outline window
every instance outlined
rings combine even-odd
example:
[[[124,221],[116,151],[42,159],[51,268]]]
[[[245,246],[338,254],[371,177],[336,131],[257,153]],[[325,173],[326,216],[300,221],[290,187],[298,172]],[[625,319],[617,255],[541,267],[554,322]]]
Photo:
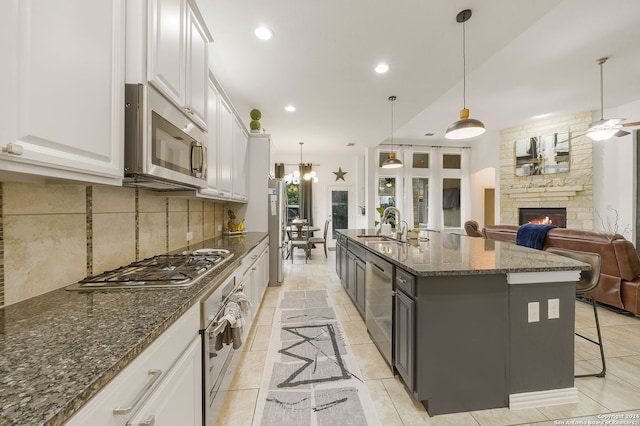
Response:
[[[296,218],[300,216],[300,209],[299,202],[300,198],[299,185],[300,184],[288,183],[286,184],[287,204],[287,221],[291,221]]]
[[[428,197],[429,189],[428,184],[429,178],[412,178],[412,190],[413,198],[412,196],[413,214],[413,227],[415,228],[428,227]]]
[[[378,192],[377,201],[378,203],[376,207],[382,208],[383,210],[390,206],[396,206],[396,177],[380,177],[378,180]],[[391,218],[395,220],[395,213],[392,213]]]

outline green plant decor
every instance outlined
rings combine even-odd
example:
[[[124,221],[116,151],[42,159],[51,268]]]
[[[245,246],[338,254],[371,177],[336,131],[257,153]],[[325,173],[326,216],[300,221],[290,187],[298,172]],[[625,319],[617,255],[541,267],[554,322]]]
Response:
[[[251,119],[257,121],[261,119],[262,115],[260,110],[256,109],[252,109],[250,112],[250,115]]]
[[[252,109],[250,112],[251,121],[250,124],[250,130],[253,132],[258,132],[261,128],[261,124],[259,120],[261,119],[262,115],[261,111],[257,109]]]
[[[395,217],[395,212],[391,212],[387,220],[392,226],[392,228],[395,228],[395,222],[396,224]],[[380,217],[381,219],[385,209],[381,207],[377,207],[376,210]],[[376,220],[375,222],[374,220],[374,227],[377,228],[380,223],[381,222]]]

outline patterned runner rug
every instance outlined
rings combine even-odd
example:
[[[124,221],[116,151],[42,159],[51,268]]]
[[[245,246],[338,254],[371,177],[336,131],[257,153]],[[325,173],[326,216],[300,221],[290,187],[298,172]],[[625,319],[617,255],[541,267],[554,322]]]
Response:
[[[326,290],[310,290],[306,291],[286,291],[281,298],[275,314],[268,354],[253,423],[257,426],[306,425],[314,426],[319,425],[379,425],[380,423],[358,367],[333,308],[328,305]]]

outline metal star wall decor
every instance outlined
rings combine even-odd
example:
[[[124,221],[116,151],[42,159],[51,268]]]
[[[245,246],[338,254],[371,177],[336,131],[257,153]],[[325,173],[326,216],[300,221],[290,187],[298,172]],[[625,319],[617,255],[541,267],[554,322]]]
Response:
[[[341,179],[344,181],[345,181],[344,176],[349,172],[344,172],[340,169],[342,168],[340,166],[339,169],[337,172],[333,172],[336,176],[335,182],[336,181],[340,179]]]

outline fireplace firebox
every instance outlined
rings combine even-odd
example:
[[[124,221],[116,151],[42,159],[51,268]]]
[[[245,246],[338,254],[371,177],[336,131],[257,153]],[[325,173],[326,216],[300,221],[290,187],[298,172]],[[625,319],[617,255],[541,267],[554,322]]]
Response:
[[[525,224],[529,223],[534,224],[552,224],[562,228],[566,228],[566,208],[519,208],[519,224]]]

